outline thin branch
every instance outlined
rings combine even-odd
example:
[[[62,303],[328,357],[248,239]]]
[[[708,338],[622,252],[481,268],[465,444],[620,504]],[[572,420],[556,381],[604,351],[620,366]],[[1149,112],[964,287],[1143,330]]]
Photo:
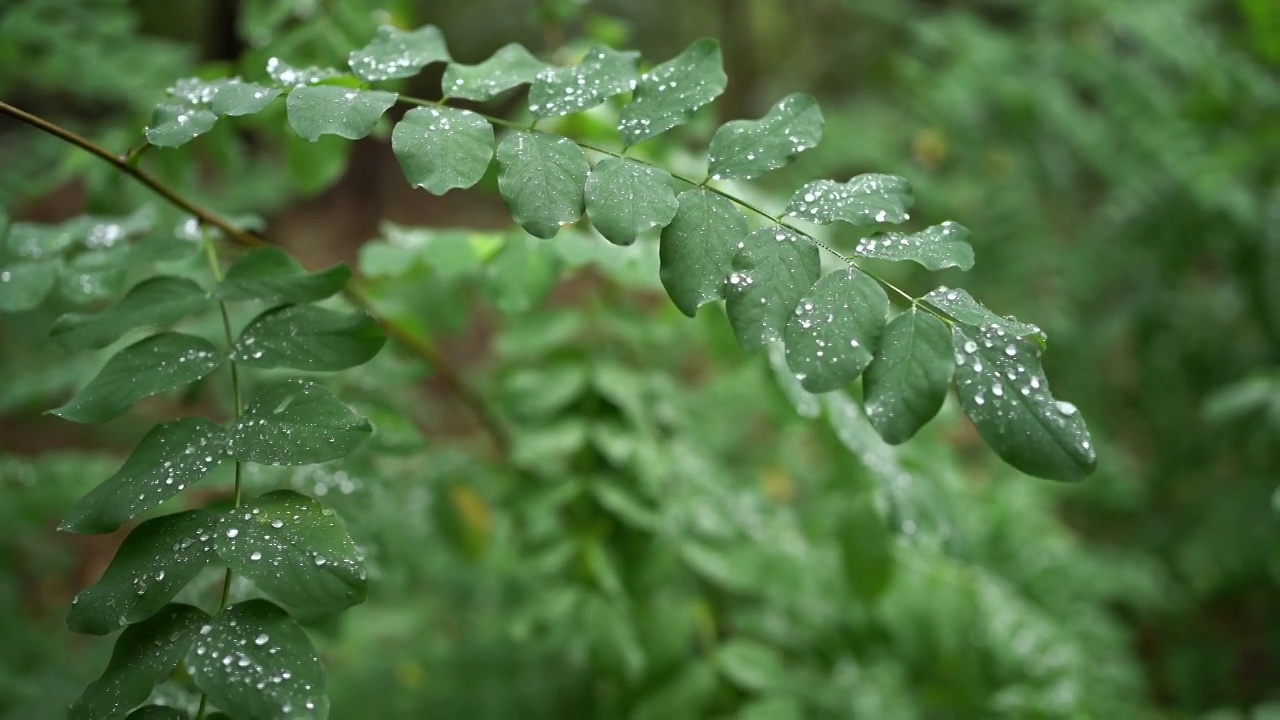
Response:
[[[270,245],[263,239],[238,227],[218,214],[201,207],[172,189],[162,181],[136,165],[137,152],[118,156],[85,137],[0,100],[0,114],[7,115],[79,148],[110,164],[120,172],[135,179],[171,204],[195,217],[203,224],[217,228],[223,235],[234,243],[248,247],[262,247]],[[429,341],[379,314],[374,304],[360,288],[358,281],[353,280],[344,291],[344,296],[354,305],[364,310],[380,325],[387,336],[433,369],[447,387],[463,401],[478,419],[501,455],[505,456],[509,449],[509,438],[505,426],[483,397],[463,378]]]

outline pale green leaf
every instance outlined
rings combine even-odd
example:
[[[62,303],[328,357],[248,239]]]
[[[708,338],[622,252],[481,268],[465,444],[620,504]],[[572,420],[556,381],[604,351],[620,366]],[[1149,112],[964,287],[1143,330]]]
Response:
[[[214,557],[214,534],[218,519],[198,509],[149,519],[134,528],[120,546],[107,569],[98,582],[82,591],[74,599],[67,621],[68,626],[73,632],[103,635],[144,620],[160,610],[206,567]]]
[[[673,220],[661,232],[660,253],[660,277],[663,285],[677,308],[687,316],[693,317],[700,306],[723,297],[725,278],[730,273],[732,257],[743,245],[748,229],[745,217],[728,199],[702,188],[684,191],[678,198],[679,205]]]
[[[703,38],[696,41],[675,58],[654,67],[639,78],[632,101],[622,111],[618,126],[624,145],[629,146],[656,136],[688,121],[696,110],[710,102],[723,93],[727,82],[719,43],[715,39]]]
[[[310,371],[335,371],[361,365],[374,357],[385,343],[385,337],[377,323],[364,311],[345,313],[305,304],[283,306],[266,311],[254,319],[244,328],[232,349],[232,359],[244,365],[267,368],[281,367]]]
[[[131,255],[128,247],[122,245],[103,250],[93,250],[76,254],[61,264],[59,268],[58,289],[63,298],[74,304],[85,305],[113,299],[122,293],[127,279],[127,263]]]
[[[944,401],[955,367],[949,330],[942,322],[928,313],[914,307],[894,318],[887,326],[874,359],[864,374],[864,405],[868,419],[882,437],[891,444],[899,444],[910,438],[939,411]]]
[[[579,220],[584,210],[584,188],[590,168],[582,151],[575,143],[565,138],[542,133],[516,130],[507,134],[498,145],[497,154],[499,190],[514,220],[535,237],[550,238],[557,234],[561,226]]]
[[[529,93],[530,111],[541,118],[567,115],[594,107],[608,98],[636,88],[638,52],[619,52],[604,46],[596,46],[589,50],[578,64],[572,67],[544,70],[536,76]]]
[[[821,140],[824,121],[820,109],[812,96],[805,94],[792,94],[779,101],[760,120],[737,120],[726,123],[717,130],[710,144],[708,173],[712,179],[751,179],[787,165],[800,153],[816,146]]]
[[[860,240],[854,251],[855,256],[897,261],[908,260],[916,262],[928,269],[936,271],[951,267],[967,270],[974,265],[974,252],[968,240],[971,235],[969,230],[955,222],[947,221],[916,233],[887,232],[874,234]]]
[[[141,440],[120,469],[74,505],[68,512],[59,529],[68,532],[92,534],[113,532],[129,520],[173,496],[205,477],[225,456],[224,429],[211,421],[201,418],[190,417],[156,426]]]
[[[1014,335],[999,325],[989,324],[981,328],[958,323],[951,329],[956,364],[955,385],[964,411],[974,423],[983,439],[1009,464],[1026,473],[1046,479],[1066,481],[1080,480],[1092,472],[1097,459],[1085,423],[1074,405],[1053,399],[1040,362],[1041,348],[1032,341]]]
[[[308,272],[286,252],[278,248],[269,247],[254,250],[240,258],[229,267],[216,291],[219,298],[232,301],[254,300],[271,303],[305,303],[324,299],[338,292],[345,286],[351,275],[350,267],[340,264],[315,273]]]
[[[737,686],[750,691],[758,691],[786,684],[787,678],[785,666],[775,650],[757,641],[741,638],[735,638],[722,643],[716,650],[715,659],[717,666],[723,674]]]
[[[430,25],[407,31],[388,25],[380,26],[371,42],[360,50],[352,51],[349,56],[349,65],[356,76],[369,82],[414,76],[431,63],[451,60],[443,35],[439,29]]]
[[[166,103],[156,107],[150,124],[145,128],[145,137],[151,145],[159,147],[176,147],[187,143],[212,129],[217,120],[217,115],[207,109],[180,104]]]
[[[524,84],[532,83],[539,73],[551,67],[537,59],[519,43],[511,43],[499,49],[490,59],[476,65],[469,66],[451,62],[445,70],[442,81],[442,93],[447,97],[478,101],[487,101],[506,91]]]
[[[101,676],[90,684],[68,711],[68,716],[74,720],[106,720],[123,717],[148,698],[154,686],[164,681],[187,653],[200,629],[209,618],[201,609],[181,604],[169,604],[152,617],[128,628],[117,638],[111,659]]]
[[[856,379],[871,362],[887,321],[888,299],[884,291],[872,278],[852,267],[823,276],[798,303],[788,321],[784,335],[788,364],[807,391],[817,393],[833,391],[844,387]]]
[[[846,584],[856,597],[864,602],[872,602],[881,596],[892,581],[895,570],[894,543],[885,519],[877,508],[871,495],[865,494],[851,500],[850,505],[843,511],[838,528],[840,558]]]
[[[998,316],[980,303],[962,289],[943,286],[935,289],[926,295],[923,300],[963,324],[978,328],[997,329],[1014,337],[1035,337],[1038,344],[1043,345],[1046,338],[1044,333],[1037,325],[1021,322],[1011,317]]]
[[[286,107],[289,124],[302,138],[314,142],[324,135],[335,135],[351,140],[361,139],[369,135],[385,112],[395,103],[397,95],[391,92],[376,90],[366,90],[330,85],[299,86],[290,91],[286,99]]]
[[[303,465],[329,461],[346,456],[367,439],[372,433],[372,427],[366,419],[357,415],[327,389],[298,379],[268,387],[260,393],[227,433],[227,453],[239,460],[272,465]]]
[[[209,109],[219,116],[240,116],[256,114],[264,109],[281,93],[281,89],[243,82],[238,79],[230,79],[219,84],[209,104]]]
[[[257,587],[297,617],[313,617],[341,610],[364,601],[367,591],[366,572],[363,560],[345,529],[332,510],[324,508],[318,501],[289,490],[280,490],[263,495],[223,514],[214,540],[217,553],[237,575],[249,578]]]
[[[485,119],[469,111],[446,107],[421,107],[409,111],[392,131],[392,147],[406,178],[412,186],[423,188],[434,194],[440,195],[454,188],[468,188],[479,182],[487,170],[494,153],[494,135],[492,127]]]
[[[184,334],[168,332],[155,335],[128,346],[113,356],[90,382],[73,396],[67,403],[51,412],[67,420],[85,423],[103,422],[122,414],[135,402],[145,397],[178,389],[210,373],[222,363],[223,357],[213,344],[202,338]]]
[[[666,170],[627,159],[610,157],[601,160],[591,172],[586,181],[585,190],[586,211],[594,227],[609,241],[618,245],[631,245],[640,233],[666,226],[675,215],[678,205],[673,188],[673,179]]]
[[[485,266],[482,277],[486,293],[498,311],[507,314],[525,313],[535,308],[550,292],[560,279],[561,259],[544,241],[533,238],[520,230],[507,235],[500,250]]]
[[[104,347],[118,340],[131,330],[144,327],[159,329],[166,328],[210,304],[209,293],[190,279],[170,276],[157,276],[145,280],[132,288],[120,303],[95,315],[68,314],[58,318],[51,330],[51,336],[65,347],[72,349],[87,349]]]
[[[297,68],[275,57],[271,57],[266,64],[266,71],[271,78],[282,85],[289,88],[306,85],[313,85],[337,77],[342,74],[337,70],[332,68],[321,68],[317,67]]]
[[[265,600],[255,599],[233,605],[202,628],[186,655],[185,664],[195,685],[207,695],[213,704],[239,720],[272,720],[276,718],[326,718],[329,710],[325,671],[307,634],[284,610]]]
[[[28,262],[20,262],[0,267],[0,312],[10,313],[31,310],[41,305],[53,287],[56,278],[59,263],[54,259]]]
[[[819,278],[821,267],[818,247],[810,238],[780,226],[756,230],[745,237],[732,262],[733,271],[727,276],[725,289],[726,311],[736,337],[744,349],[753,351],[783,339],[784,330],[797,304]]]
[[[808,183],[793,195],[785,210],[788,215],[820,224],[842,221],[861,226],[883,223],[900,223],[910,218],[907,212],[913,201],[911,186],[907,180],[896,176],[876,174],[857,175],[844,184],[829,180],[821,180]]]

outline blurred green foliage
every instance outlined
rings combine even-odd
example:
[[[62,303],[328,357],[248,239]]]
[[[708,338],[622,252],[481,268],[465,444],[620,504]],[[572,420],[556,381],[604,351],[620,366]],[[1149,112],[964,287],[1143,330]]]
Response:
[[[514,424],[511,462],[495,460],[446,401],[421,399],[422,369],[392,351],[335,382],[379,428],[373,444],[338,464],[252,473],[254,488],[288,485],[331,503],[371,562],[371,601],[315,630],[329,670],[335,717],[516,717],[1272,717],[1280,710],[1280,517],[1280,81],[1280,10],[1266,0],[1047,0],[1041,3],[818,0],[697,3],[447,2],[348,0],[192,4],[195,23],[157,2],[24,0],[0,9],[0,94],[124,150],[172,80],[191,71],[261,79],[269,56],[303,67],[337,62],[382,24],[438,23],[468,62],[513,39],[553,53],[585,36],[667,58],[700,34],[721,36],[730,83],[723,118],[759,116],[786,91],[817,94],[828,118],[825,142],[773,181],[784,195],[802,179],[882,169],[912,178],[923,218],[964,217],[980,261],[964,283],[996,310],[1037,319],[1052,340],[1046,363],[1058,391],[1090,418],[1101,448],[1098,474],[1069,490],[1025,478],[992,460],[949,405],[914,443],[886,447],[854,406],[781,390],[768,361],[742,357],[720,316],[686,322],[658,296],[652,243],[617,249],[581,232],[542,242],[517,231],[428,230],[387,224],[358,254],[380,309],[427,337],[456,341],[472,375]],[[56,717],[105,659],[62,628],[62,607],[106,565],[114,544],[61,538],[52,529],[73,500],[112,471],[140,428],[123,421],[73,435],[37,413],[58,403],[92,364],[54,348],[45,332],[70,295],[29,314],[0,318],[2,391],[0,483],[0,713],[13,718]],[[216,129],[181,157],[152,150],[146,160],[168,179],[231,212],[271,214],[332,186],[349,167],[350,144],[304,143],[285,131],[280,103],[261,117]],[[0,124],[0,200],[14,213],[71,178],[82,178],[86,208],[107,213],[134,209],[145,195],[79,154],[24,130]],[[644,150],[675,166],[692,162],[678,138]],[[924,275],[888,264],[875,268],[920,295]],[[716,120],[701,116],[682,133],[704,147]],[[179,221],[158,209],[157,228]],[[852,248],[859,234],[830,238]]]

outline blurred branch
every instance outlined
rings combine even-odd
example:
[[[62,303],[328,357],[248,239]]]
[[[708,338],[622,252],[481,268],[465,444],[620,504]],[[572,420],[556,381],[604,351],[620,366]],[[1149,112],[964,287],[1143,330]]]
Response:
[[[264,247],[272,245],[257,234],[239,228],[221,216],[194,203],[151,174],[137,166],[136,159],[141,153],[137,150],[121,156],[113,153],[84,137],[40,117],[0,101],[0,113],[18,120],[79,148],[110,164],[120,172],[135,179],[174,206],[194,216],[203,224],[217,228],[230,240],[245,247]],[[480,393],[470,385],[429,340],[381,315],[372,300],[363,292],[359,279],[355,278],[344,291],[344,295],[351,303],[367,312],[380,326],[385,334],[409,353],[431,367],[437,375],[468,407],[480,422],[500,455],[505,457],[509,449],[509,438],[504,424]]]

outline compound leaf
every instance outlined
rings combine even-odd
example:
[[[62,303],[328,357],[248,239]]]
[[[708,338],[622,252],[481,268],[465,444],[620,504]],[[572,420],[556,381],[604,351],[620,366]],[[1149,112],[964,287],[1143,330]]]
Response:
[[[268,247],[256,249],[240,258],[229,267],[216,291],[217,296],[224,300],[237,301],[255,300],[272,303],[306,303],[324,299],[342,290],[351,276],[350,268],[341,264],[313,273],[307,271],[287,253],[279,248]]]
[[[1040,363],[1041,349],[1036,343],[1008,332],[997,323],[979,327],[958,323],[951,328],[956,367],[955,385],[964,411],[974,423],[983,439],[1009,464],[1026,473],[1050,480],[1073,481],[1082,479],[1093,471],[1096,459],[1085,423],[1074,405],[1053,399]]]
[[[58,260],[42,260],[30,262],[18,262],[0,268],[0,312],[12,313],[30,310],[40,306],[51,291],[57,276]]]
[[[519,43],[511,43],[499,49],[490,59],[479,64],[470,66],[452,63],[446,68],[442,80],[442,91],[444,96],[475,101],[487,101],[505,91],[534,81],[540,72],[550,69],[548,65],[536,58]]]
[[[313,645],[302,627],[282,609],[265,600],[257,599],[235,604],[201,628],[184,660],[193,681],[216,706],[237,718],[252,720],[287,717],[324,718],[329,715],[325,672]]]
[[[800,153],[816,146],[821,140],[824,120],[815,98],[806,94],[792,94],[779,101],[760,120],[737,120],[726,123],[717,130],[711,141],[709,152],[709,173],[712,179],[751,179],[786,165]]]
[[[639,78],[632,102],[623,109],[618,126],[624,145],[629,146],[658,135],[688,121],[696,110],[710,102],[723,93],[727,82],[719,43],[713,39],[703,38],[696,41],[674,58],[651,69]]]
[[[467,188],[476,184],[484,175],[494,154],[494,133],[491,125],[477,114],[464,110],[446,107],[431,108],[421,107],[409,111],[392,131],[392,147],[406,178],[412,186],[440,195],[454,188]]]
[[[210,421],[202,418],[190,417],[156,426],[142,439],[118,471],[73,505],[59,527],[63,531],[87,534],[112,533],[129,520],[170,498],[207,475],[225,456],[224,428]]]
[[[161,609],[207,566],[213,557],[213,535],[218,520],[202,511],[195,510],[153,518],[142,523],[129,533],[100,580],[75,596],[67,621],[68,627],[74,632],[101,635],[112,632],[126,625],[143,621]]]
[[[777,226],[772,228],[761,228],[746,236],[732,261],[733,270],[727,278],[725,289],[726,311],[736,337],[744,349],[753,351],[782,340],[785,327],[798,302],[820,277],[820,257],[817,245],[810,238],[783,227]]]
[[[635,89],[637,81],[636,67],[639,55],[636,51],[619,52],[604,46],[595,46],[589,50],[577,65],[565,68],[546,69],[536,75],[529,93],[530,111],[541,118],[567,115],[594,107],[608,98]]]
[[[784,211],[789,215],[820,224],[842,221],[861,226],[883,223],[900,223],[909,218],[907,212],[913,201],[911,186],[904,177],[878,174],[857,175],[844,184],[829,180],[821,180],[808,183],[795,193]]]
[[[730,273],[732,256],[740,248],[748,232],[746,219],[738,209],[726,198],[702,188],[684,191],[678,198],[678,206],[675,216],[662,232],[660,242],[660,280],[677,308],[687,316],[693,317],[702,305],[723,297],[725,277]]]
[[[388,25],[379,27],[370,43],[363,48],[350,53],[348,61],[353,73],[361,79],[372,82],[397,78],[411,77],[433,62],[447,61],[451,59],[443,36],[438,28],[428,25],[415,30],[407,31]]]
[[[185,604],[169,604],[149,619],[125,629],[116,642],[110,661],[101,676],[90,684],[68,712],[71,719],[98,720],[124,717],[131,709],[145,701],[155,685],[165,680],[187,652],[199,630],[210,617],[201,610]]]
[[[928,293],[923,300],[963,324],[978,328],[988,328],[997,329],[1014,337],[1035,337],[1037,343],[1043,345],[1046,338],[1044,332],[1036,325],[1018,321],[1011,317],[1001,317],[989,310],[962,289],[942,286]]]
[[[675,215],[678,205],[674,192],[672,176],[665,170],[623,158],[610,158],[599,161],[586,180],[585,189],[585,202],[587,214],[595,228],[612,243],[623,246],[632,244],[640,233],[667,225]]]
[[[346,456],[371,435],[372,427],[366,419],[353,413],[350,408],[322,386],[299,380],[291,380],[268,388],[260,394],[228,431],[227,453],[239,460],[271,465],[302,465],[324,462]]]
[[[888,299],[883,289],[869,276],[852,268],[823,276],[796,305],[784,331],[787,362],[805,389],[813,393],[830,392],[846,386],[858,377],[872,361],[887,319]]]
[[[140,399],[182,387],[209,374],[222,363],[223,357],[212,343],[200,337],[179,333],[167,332],[148,337],[123,349],[107,361],[96,377],[80,390],[64,405],[49,412],[71,421],[85,423],[103,422],[119,415]]]
[[[385,337],[376,322],[363,311],[344,313],[305,304],[283,306],[266,311],[250,322],[244,329],[232,349],[232,359],[245,365],[267,368],[281,367],[311,371],[334,371],[361,365],[374,357],[385,343]]]
[[[864,374],[864,405],[869,421],[885,441],[892,444],[902,443],[911,437],[938,412],[944,401],[955,367],[949,330],[940,320],[914,307],[894,318],[887,326],[874,359]]]
[[[68,314],[58,318],[51,330],[51,336],[65,347],[72,349],[93,349],[105,347],[119,339],[131,330],[142,327],[165,328],[205,307],[209,301],[209,293],[190,279],[170,276],[158,276],[143,281],[134,286],[117,305],[95,315]]]
[[[895,232],[877,233],[860,240],[853,252],[856,256],[896,261],[907,260],[916,262],[928,269],[936,271],[951,267],[967,270],[974,265],[974,252],[967,239],[972,235],[968,229],[951,220],[915,233],[903,233]]]
[[[536,238],[552,238],[561,226],[579,220],[584,210],[584,188],[590,168],[581,149],[567,138],[517,130],[506,135],[497,147],[498,179],[499,190],[515,221]]]
[[[325,508],[316,500],[289,490],[280,490],[263,495],[236,509],[228,510],[221,520],[215,540],[216,552],[236,574],[248,577],[260,589],[296,616],[312,617],[344,609],[364,601],[367,593],[366,572],[363,560],[347,532],[332,510]]]
[[[391,92],[376,90],[363,90],[333,85],[299,86],[292,89],[286,99],[287,116],[289,123],[302,138],[314,142],[324,135],[332,134],[351,140],[361,139],[369,135],[385,112],[395,103],[397,95]]]

